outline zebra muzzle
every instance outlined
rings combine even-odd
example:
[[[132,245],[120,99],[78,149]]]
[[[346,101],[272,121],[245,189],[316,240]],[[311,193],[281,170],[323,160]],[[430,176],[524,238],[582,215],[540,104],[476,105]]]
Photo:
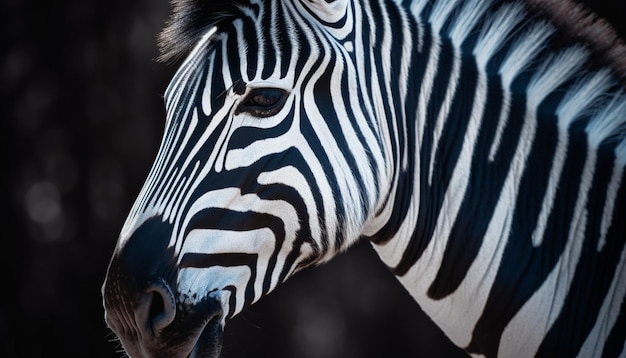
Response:
[[[176,262],[168,243],[170,227],[157,218],[145,222],[127,241],[125,245],[118,247],[111,260],[105,282],[102,289],[106,323],[116,334],[124,349],[131,358],[150,358],[163,357],[174,358],[217,357],[221,349],[223,322],[223,313],[221,300],[208,294],[191,300],[178,292]]]
[[[115,289],[104,288],[105,296],[105,319],[110,328],[115,332],[124,348],[131,358],[184,357],[194,358],[203,357],[218,357],[221,349],[222,333],[222,312],[221,305],[217,299],[209,297],[193,304],[177,303],[173,292],[163,279],[153,281],[138,294],[132,294],[128,291],[115,293]]]

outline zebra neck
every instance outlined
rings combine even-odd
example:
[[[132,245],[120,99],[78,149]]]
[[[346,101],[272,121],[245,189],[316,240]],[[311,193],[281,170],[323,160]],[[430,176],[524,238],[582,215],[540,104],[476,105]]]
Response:
[[[458,26],[473,28],[463,19],[438,18],[437,11],[455,13],[440,1],[429,14],[430,23],[417,17],[411,29],[415,35],[414,47],[402,46],[407,53],[393,55],[408,60],[407,87],[403,98],[393,98],[406,111],[388,124],[398,136],[394,138],[396,164],[393,189],[387,201],[387,220],[375,234],[367,235],[378,253],[428,315],[438,324],[454,343],[471,351],[493,356],[499,353],[545,353],[560,346],[558,338],[547,343],[540,341],[550,333],[565,342],[581,342],[570,352],[573,356],[582,345],[592,347],[602,335],[593,335],[595,322],[608,322],[620,310],[598,297],[623,297],[626,260],[625,225],[609,222],[626,215],[625,185],[626,140],[619,131],[625,107],[623,92],[613,93],[615,81],[602,72],[586,74],[579,70],[587,55],[579,46],[561,50],[559,54],[543,52],[552,29],[542,23],[532,23],[527,32],[512,37],[514,26],[503,23],[504,19],[518,25],[526,14],[516,6],[491,22],[500,24],[499,28],[484,28],[482,36],[461,31]],[[602,277],[602,272],[618,272],[602,282],[599,296],[587,277]],[[568,316],[580,317],[582,329],[570,330]],[[591,117],[585,114],[593,107],[598,114]],[[541,65],[530,67],[531,61],[539,61]],[[575,312],[590,312],[587,318]],[[522,343],[517,337],[529,338]]]
[[[429,26],[420,26],[420,44],[412,53],[411,80],[406,96],[407,120],[402,124],[405,128],[396,132],[406,136],[395,140],[408,146],[405,159],[402,152],[397,153],[398,163],[407,162],[406,166],[398,169],[395,188],[390,200],[393,210],[384,228],[370,239],[382,260],[393,272],[425,311],[455,343],[463,347],[470,342],[473,327],[463,327],[458,318],[473,315],[477,321],[480,310],[469,302],[440,300],[454,292],[471,293],[466,297],[472,297],[482,287],[469,285],[480,280],[465,280],[468,268],[480,251],[481,257],[489,257],[495,250],[480,250],[487,223],[475,228],[476,235],[463,232],[465,220],[481,220],[471,213],[475,202],[465,200],[467,192],[488,184],[469,173],[480,172],[479,162],[473,161],[477,144],[482,154],[488,141],[478,143],[478,130],[486,104],[474,103],[473,98],[485,95],[475,90],[486,90],[486,76],[478,71],[475,60],[454,47],[450,40],[437,37]],[[483,267],[470,275],[477,277],[484,276],[489,267]],[[485,206],[485,210],[494,210],[488,206],[494,201],[493,197]],[[491,234],[495,247],[500,240]],[[451,263],[450,257],[459,261]],[[491,215],[486,211],[484,219]],[[463,321],[475,323],[473,319]]]
[[[495,96],[492,103],[474,103],[474,97],[486,96],[487,74],[479,69],[474,57],[453,44],[449,38],[442,38],[437,29],[430,24],[409,21],[404,27],[405,33],[413,33],[413,46],[395,46],[396,50],[402,49],[403,53],[380,61],[392,63],[392,68],[408,68],[407,74],[393,74],[389,77],[406,78],[406,90],[393,100],[395,107],[404,109],[387,120],[387,133],[396,134],[390,141],[395,151],[387,158],[394,163],[391,189],[379,214],[385,221],[375,232],[363,235],[380,248],[381,257],[397,276],[403,276],[420,258],[433,239],[442,239],[459,234],[451,231],[442,223],[455,221],[464,195],[468,188],[472,162],[485,107],[499,108],[498,101],[502,102],[502,96]],[[394,64],[394,58],[403,58],[410,63]],[[500,88],[491,90],[497,92]]]

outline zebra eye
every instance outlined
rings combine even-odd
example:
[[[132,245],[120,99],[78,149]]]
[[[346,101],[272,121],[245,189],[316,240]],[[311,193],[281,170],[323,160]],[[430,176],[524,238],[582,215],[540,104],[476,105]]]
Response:
[[[256,89],[252,89],[250,93],[246,96],[236,110],[236,114],[243,112],[245,112],[257,117],[263,118],[272,116],[278,113],[282,108],[287,98],[287,94],[284,90],[275,88],[258,88]]]

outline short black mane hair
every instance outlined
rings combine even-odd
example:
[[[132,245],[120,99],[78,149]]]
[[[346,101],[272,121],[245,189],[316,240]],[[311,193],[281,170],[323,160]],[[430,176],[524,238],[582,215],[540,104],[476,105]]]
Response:
[[[192,49],[192,48],[204,33],[214,26],[218,26],[220,22],[237,17],[243,4],[242,0],[171,0],[172,13],[167,21],[166,26],[158,36],[160,52],[159,61],[168,62],[174,61]]]

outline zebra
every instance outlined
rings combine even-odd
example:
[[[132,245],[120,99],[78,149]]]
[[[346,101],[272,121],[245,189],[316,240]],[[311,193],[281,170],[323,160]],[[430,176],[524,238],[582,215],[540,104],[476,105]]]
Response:
[[[105,319],[130,357],[219,357],[225,323],[304,268],[323,264],[358,241],[367,240],[413,298],[454,344],[476,357],[528,357],[533,356],[624,357],[626,336],[626,102],[623,45],[609,27],[582,7],[560,1],[483,0],[233,0],[227,1],[175,0],[171,19],[161,34],[162,62],[182,61],[165,92],[166,128],[155,162],[121,230],[102,289]]]

